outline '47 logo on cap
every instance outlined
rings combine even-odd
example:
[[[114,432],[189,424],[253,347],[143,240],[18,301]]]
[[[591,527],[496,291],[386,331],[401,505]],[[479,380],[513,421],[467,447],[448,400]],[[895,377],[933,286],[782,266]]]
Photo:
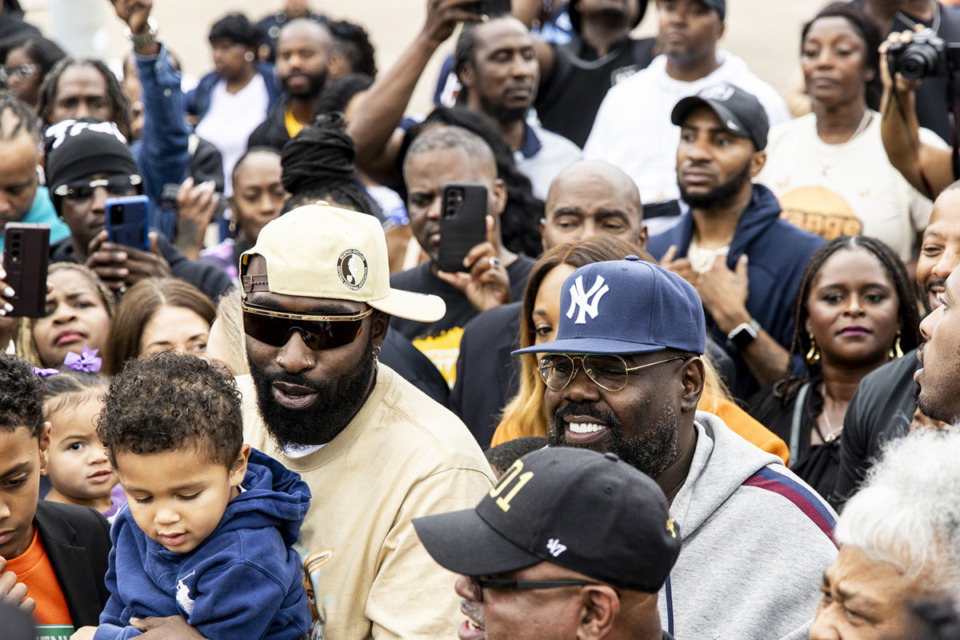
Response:
[[[579,307],[579,312],[574,324],[586,324],[586,315],[595,320],[599,314],[598,304],[601,299],[609,290],[609,286],[605,284],[603,276],[598,276],[589,290],[585,292],[583,284],[582,276],[578,276],[574,284],[570,286],[571,304],[566,314],[567,318],[571,318]]]

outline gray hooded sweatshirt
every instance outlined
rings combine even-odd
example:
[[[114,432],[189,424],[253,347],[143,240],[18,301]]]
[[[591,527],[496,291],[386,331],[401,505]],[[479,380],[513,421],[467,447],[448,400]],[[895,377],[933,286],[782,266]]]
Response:
[[[822,498],[783,465],[782,460],[759,449],[730,430],[719,417],[698,410],[695,423],[698,439],[689,475],[671,505],[671,513],[680,526],[683,543],[680,556],[659,598],[660,617],[677,640],[804,640],[820,599],[818,588],[823,573],[838,554],[832,535],[836,514]]]

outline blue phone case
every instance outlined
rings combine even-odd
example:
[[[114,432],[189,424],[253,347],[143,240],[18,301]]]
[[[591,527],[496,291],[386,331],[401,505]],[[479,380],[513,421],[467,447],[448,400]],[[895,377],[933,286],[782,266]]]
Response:
[[[149,197],[141,195],[107,199],[105,208],[106,216],[106,225],[109,241],[115,243],[134,248],[149,251]]]

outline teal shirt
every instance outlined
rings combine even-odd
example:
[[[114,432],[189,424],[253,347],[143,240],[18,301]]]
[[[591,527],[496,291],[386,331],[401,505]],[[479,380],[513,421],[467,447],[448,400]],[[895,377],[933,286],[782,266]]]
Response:
[[[52,245],[71,235],[69,227],[59,219],[54,208],[47,187],[38,186],[33,205],[22,222],[44,224],[50,226],[50,244]],[[4,238],[0,234],[0,253],[4,247]]]

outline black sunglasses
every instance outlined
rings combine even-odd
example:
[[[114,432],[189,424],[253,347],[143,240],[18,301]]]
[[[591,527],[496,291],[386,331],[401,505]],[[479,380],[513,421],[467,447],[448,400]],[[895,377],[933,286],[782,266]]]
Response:
[[[298,332],[308,348],[312,350],[320,350],[337,348],[354,342],[362,331],[363,320],[374,312],[372,308],[357,314],[349,315],[309,315],[290,313],[259,307],[243,302],[242,307],[245,334],[272,347],[283,347],[288,341],[292,332]]]
[[[603,585],[603,583],[591,581],[568,579],[544,580],[503,579],[489,578],[483,578],[476,576],[466,576],[471,588],[473,600],[479,603],[483,603],[483,588],[506,590],[530,590],[551,589],[575,586]],[[619,598],[620,592],[615,590]]]
[[[90,200],[98,187],[104,187],[108,195],[114,197],[129,195],[142,183],[142,177],[136,174],[129,175],[115,175],[99,179],[74,181],[57,186],[53,194],[70,200],[79,201]]]

